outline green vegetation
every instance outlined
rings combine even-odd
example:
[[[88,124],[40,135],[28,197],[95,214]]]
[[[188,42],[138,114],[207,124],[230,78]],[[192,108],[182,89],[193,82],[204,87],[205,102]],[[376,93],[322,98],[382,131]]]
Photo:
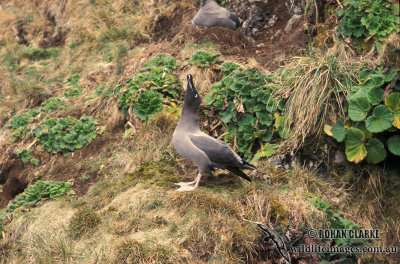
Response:
[[[74,97],[79,96],[82,90],[82,88],[78,83],[80,76],[78,75],[74,75],[67,80],[66,84],[70,87],[71,87],[68,91],[64,93],[64,96],[67,97]]]
[[[339,142],[345,142],[347,159],[352,162],[358,163],[365,159],[369,163],[376,164],[385,160],[387,153],[385,149],[385,142],[390,152],[398,156],[398,146],[396,138],[400,128],[400,92],[393,92],[384,98],[385,89],[398,74],[393,71],[389,71],[383,74],[382,69],[370,70],[365,69],[359,72],[358,77],[360,81],[359,85],[353,86],[347,97],[347,101],[349,105],[347,115],[344,119],[340,119],[333,127],[327,126],[326,131],[329,135],[333,137]]]
[[[37,109],[32,109],[27,112],[18,115],[14,117],[6,127],[12,129],[12,134],[11,141],[14,142],[21,138],[24,138],[30,131],[27,127],[30,123],[34,117],[35,117],[40,113]]]
[[[160,92],[148,90],[140,94],[137,103],[135,104],[134,111],[138,118],[142,120],[146,120],[154,116],[155,115],[163,108],[162,101],[163,96]]]
[[[317,197],[314,197],[309,200],[312,205],[316,208],[324,212],[326,217],[330,224],[330,229],[341,230],[349,230],[360,229],[360,225],[357,224],[350,220],[342,218],[340,214],[335,212],[334,211],[331,204]],[[332,239],[329,244],[332,246],[345,246],[352,247],[361,246],[365,246],[369,245],[368,240],[360,239],[353,239],[344,237],[346,238],[338,238]],[[346,253],[330,253],[326,254],[322,254],[322,258],[329,261],[335,260],[358,259],[359,255],[358,253],[344,254]]]
[[[213,54],[213,53],[202,51],[197,51],[199,52],[194,53],[190,59],[189,62],[189,64],[195,65],[201,68],[205,68],[211,65],[220,63],[221,61],[222,63],[222,58],[218,55]]]
[[[66,105],[64,100],[60,98],[49,98],[41,104],[40,109],[43,112],[49,113],[59,109],[66,106],[64,105]]]
[[[113,96],[113,91],[108,89],[107,88],[105,92],[105,89],[108,83],[103,83],[99,85],[93,93],[89,95],[89,99],[92,99],[103,94],[104,94],[105,97],[109,98]]]
[[[371,36],[376,40],[376,44],[379,50],[381,46],[378,41],[384,41],[393,30],[399,32],[399,25],[400,23],[398,5],[393,4],[383,0],[348,0],[344,2],[345,9],[339,10],[338,14],[344,17],[340,25],[340,29],[345,36],[359,38],[365,38]]]
[[[30,153],[34,150],[18,149],[16,152],[17,156],[20,157],[21,157],[22,161],[25,163],[29,162],[35,165],[39,165],[39,161],[35,158],[32,158],[30,155]]]
[[[12,71],[16,69],[20,63],[22,59],[27,59],[31,61],[35,61],[48,59],[54,57],[56,57],[58,53],[58,48],[51,47],[53,48],[40,49],[29,47],[27,48],[20,48],[13,53],[12,54],[8,54],[3,56],[3,60],[8,67],[8,69]]]
[[[66,154],[81,148],[92,141],[98,134],[104,132],[105,127],[96,128],[97,122],[90,116],[83,115],[78,121],[75,117],[62,118],[58,119],[50,118],[44,121],[40,126],[35,129],[34,134],[39,140],[41,144],[45,147],[47,151],[55,154],[58,153],[62,153]]]
[[[279,115],[279,110],[283,110],[283,101],[277,103],[272,96],[272,92],[274,88],[272,85],[267,86],[266,81],[271,78],[258,71],[250,70],[244,70],[231,63],[222,65],[225,76],[221,81],[214,84],[211,88],[211,92],[205,97],[204,102],[209,105],[215,107],[221,120],[225,126],[227,132],[224,138],[227,141],[234,140],[234,149],[236,149],[247,158],[251,157],[254,153],[254,149],[264,151],[265,143],[269,142],[273,137],[274,132],[278,132],[281,137],[287,138],[289,130],[285,129],[283,122],[285,116]],[[266,156],[271,155],[275,152],[267,145],[269,151]]]
[[[7,208],[6,212],[11,213],[15,210],[21,206],[25,208],[32,205],[36,204],[44,198],[48,198],[52,199],[59,196],[63,195],[65,193],[70,194],[74,194],[74,191],[71,189],[72,183],[68,182],[61,182],[49,181],[38,180],[34,184],[27,187],[21,194],[17,195],[15,199],[10,202]]]
[[[167,56],[163,54],[159,54],[154,59],[147,63],[135,77],[128,80],[125,88],[122,92],[118,101],[119,107],[123,110],[125,114],[128,114],[128,109],[132,106],[134,111],[138,116],[143,121],[156,114],[162,109],[161,102],[169,102],[174,98],[179,98],[179,91],[180,87],[173,72],[179,65],[172,56]]]

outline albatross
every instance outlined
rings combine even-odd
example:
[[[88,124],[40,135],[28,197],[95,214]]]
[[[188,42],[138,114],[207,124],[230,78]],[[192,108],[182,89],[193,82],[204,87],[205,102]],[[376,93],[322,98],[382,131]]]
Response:
[[[203,174],[213,175],[212,172],[215,168],[225,169],[251,182],[251,179],[240,169],[245,169],[256,170],[256,168],[245,161],[225,142],[214,138],[202,132],[199,128],[197,110],[201,103],[201,99],[193,83],[193,78],[191,74],[187,74],[187,87],[184,99],[184,103],[181,116],[172,138],[174,146],[179,154],[185,158],[193,162],[198,168],[198,175],[194,181],[190,182],[181,182],[175,183],[181,187],[177,191],[190,191],[195,190],[198,186],[201,178]]]
[[[240,26],[240,22],[237,16],[233,15],[230,11],[218,5],[218,3],[214,0],[204,0],[203,4],[193,19],[192,23],[199,26],[211,27],[215,26],[219,26],[229,28],[233,30]]]

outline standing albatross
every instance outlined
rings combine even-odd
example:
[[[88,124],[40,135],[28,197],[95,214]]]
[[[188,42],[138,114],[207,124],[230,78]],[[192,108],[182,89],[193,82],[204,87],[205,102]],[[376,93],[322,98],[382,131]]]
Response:
[[[204,0],[203,4],[193,19],[192,23],[199,26],[211,27],[215,26],[219,26],[229,28],[233,30],[240,26],[240,22],[237,16],[233,15],[230,11],[218,5],[218,3],[214,0]]]
[[[197,110],[201,102],[201,99],[194,86],[193,82],[192,75],[188,73],[187,78],[187,89],[184,99],[184,103],[181,116],[177,126],[173,134],[173,143],[178,153],[185,158],[193,162],[198,168],[199,172],[197,178],[191,182],[181,182],[176,184],[180,186],[179,191],[192,191],[198,187],[202,174],[207,174],[211,175],[214,168],[226,169],[239,176],[251,182],[251,179],[240,169],[247,169],[256,170],[255,167],[242,160],[240,156],[225,142],[216,139],[202,132],[199,128]]]

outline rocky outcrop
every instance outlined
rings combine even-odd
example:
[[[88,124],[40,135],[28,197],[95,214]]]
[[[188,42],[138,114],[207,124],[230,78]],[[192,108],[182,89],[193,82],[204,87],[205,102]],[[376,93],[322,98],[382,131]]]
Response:
[[[246,35],[254,37],[260,32],[266,29],[275,27],[277,20],[288,19],[288,13],[290,16],[285,29],[285,33],[289,33],[295,25],[301,20],[306,8],[306,0],[287,0],[280,2],[281,1],[265,0],[231,0],[227,2],[226,7],[232,12],[238,16],[242,24],[242,30]],[[286,8],[279,8],[284,5]]]

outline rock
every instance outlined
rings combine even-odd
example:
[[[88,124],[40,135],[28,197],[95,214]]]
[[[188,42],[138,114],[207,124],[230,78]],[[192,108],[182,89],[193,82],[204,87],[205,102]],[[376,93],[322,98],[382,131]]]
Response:
[[[224,6],[229,10],[237,16],[242,23],[242,31],[247,35],[253,36],[255,35],[268,24],[269,19],[269,14],[271,13],[269,0],[249,0],[245,1],[241,0],[231,0]]]
[[[304,14],[307,2],[307,0],[285,0],[285,4],[288,10],[290,15],[293,17],[295,15],[300,15]]]
[[[278,168],[282,167],[282,160],[280,156],[281,155],[275,155],[271,157],[268,159],[268,163],[269,162],[273,165]]]
[[[336,150],[333,162],[334,164],[338,164],[342,163],[346,161],[346,157],[344,153],[338,150]]]
[[[278,18],[275,14],[268,20],[268,25],[269,27],[273,27],[275,24]]]
[[[296,15],[298,14],[295,15],[289,19],[289,20],[284,30],[286,34],[290,33],[290,32],[295,24],[299,22],[301,20],[302,16],[303,15]]]

